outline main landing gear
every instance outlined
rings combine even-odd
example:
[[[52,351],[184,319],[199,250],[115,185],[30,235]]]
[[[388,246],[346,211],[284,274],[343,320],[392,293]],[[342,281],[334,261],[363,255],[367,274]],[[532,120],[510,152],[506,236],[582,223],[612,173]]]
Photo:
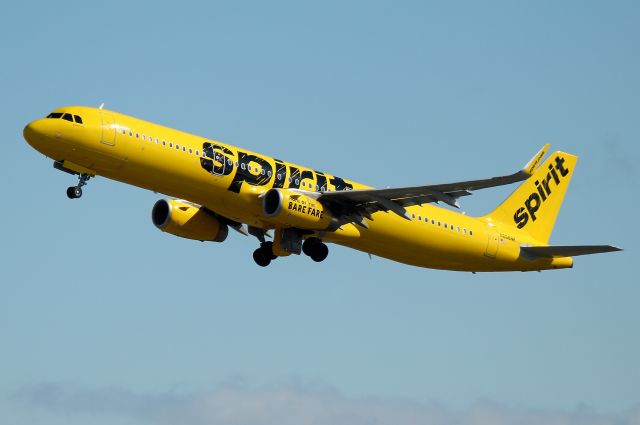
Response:
[[[82,197],[82,186],[85,186],[87,181],[92,177],[87,174],[79,174],[79,181],[76,186],[72,186],[67,189],[67,194],[68,198],[72,199],[76,199]]]
[[[316,262],[321,262],[327,258],[329,251],[327,245],[318,238],[314,237],[311,237],[306,239],[302,245],[302,252]],[[261,242],[260,247],[253,252],[253,259],[259,266],[264,267],[268,266],[273,260],[279,257],[273,253],[273,242],[269,241],[267,242]]]
[[[265,242],[262,242],[259,248],[255,250],[253,254],[253,258],[256,263],[257,264],[262,267],[266,267],[270,264],[272,260],[276,259],[277,257],[273,252],[273,242],[269,241]]]
[[[305,240],[302,246],[302,251],[314,261],[316,262],[320,262],[324,261],[327,257],[329,252],[327,245],[318,238],[314,237],[310,237]]]

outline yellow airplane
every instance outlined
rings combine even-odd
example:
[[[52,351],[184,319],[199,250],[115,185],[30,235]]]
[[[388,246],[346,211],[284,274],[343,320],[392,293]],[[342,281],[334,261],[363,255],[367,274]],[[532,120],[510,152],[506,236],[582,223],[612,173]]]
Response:
[[[67,189],[68,198],[79,198],[88,180],[98,175],[168,195],[170,199],[158,200],[152,209],[151,220],[162,231],[193,240],[221,242],[226,239],[229,228],[258,238],[261,246],[252,253],[256,263],[264,267],[278,257],[304,253],[318,263],[328,256],[327,241],[414,266],[462,271],[529,271],[573,267],[573,256],[621,250],[609,245],[549,246],[548,241],[577,161],[577,156],[557,151],[542,162],[549,145],[545,145],[521,170],[512,174],[485,179],[399,188],[376,189],[326,173],[100,108],[73,106],[56,109],[47,116],[29,123],[24,130],[24,138],[35,149],[54,160],[55,168],[78,176],[78,184]],[[434,205],[440,203],[459,208],[458,199],[480,189],[521,182],[521,186],[491,213],[482,217],[472,217]]]

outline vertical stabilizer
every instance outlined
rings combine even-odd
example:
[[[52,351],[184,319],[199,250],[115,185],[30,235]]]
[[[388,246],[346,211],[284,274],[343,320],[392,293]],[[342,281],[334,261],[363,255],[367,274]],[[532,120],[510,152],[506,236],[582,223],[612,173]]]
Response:
[[[577,156],[562,152],[556,151],[525,181],[499,206],[486,217],[510,226],[514,226],[523,231],[542,243],[546,244],[549,239],[577,161]]]

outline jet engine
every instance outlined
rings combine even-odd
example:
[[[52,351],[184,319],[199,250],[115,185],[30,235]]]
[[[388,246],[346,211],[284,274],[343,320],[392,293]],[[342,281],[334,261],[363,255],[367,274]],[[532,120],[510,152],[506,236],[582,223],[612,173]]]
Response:
[[[195,240],[221,242],[225,240],[228,234],[228,226],[221,222],[208,211],[202,207],[184,201],[171,199],[167,200],[163,199],[156,202],[152,210],[152,220],[155,226],[164,232],[185,238]]]
[[[325,230],[330,228],[335,222],[330,213],[324,205],[316,200],[301,193],[286,189],[278,189],[274,188],[266,192],[263,198],[263,211],[266,216],[275,220],[282,227],[295,227],[300,229],[315,230]]]

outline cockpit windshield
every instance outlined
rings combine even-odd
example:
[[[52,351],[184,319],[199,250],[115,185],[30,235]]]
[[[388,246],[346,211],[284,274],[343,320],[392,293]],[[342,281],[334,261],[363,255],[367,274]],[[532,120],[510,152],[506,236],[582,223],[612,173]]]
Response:
[[[73,115],[68,113],[52,112],[45,118],[54,119],[62,119],[79,124],[83,124],[83,121],[81,117],[77,115]]]

